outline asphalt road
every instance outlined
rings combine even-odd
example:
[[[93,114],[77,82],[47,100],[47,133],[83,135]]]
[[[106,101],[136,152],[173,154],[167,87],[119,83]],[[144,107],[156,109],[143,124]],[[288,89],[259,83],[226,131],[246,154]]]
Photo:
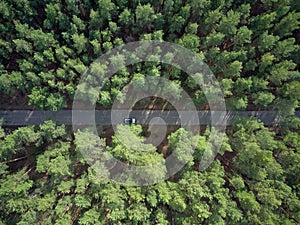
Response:
[[[138,124],[145,124],[162,125],[166,124],[171,125],[181,124],[198,125],[205,125],[209,124],[220,125],[230,125],[234,120],[238,116],[255,117],[262,121],[266,125],[271,125],[277,122],[279,117],[277,111],[237,111],[233,112],[225,111],[227,112],[213,111],[215,112],[207,111],[200,111],[196,112],[186,111],[171,111],[149,110],[137,110],[129,112],[126,110],[96,110],[95,112],[86,110],[77,110],[73,112],[73,122],[77,125],[89,125],[95,123],[98,125],[107,125],[123,123],[123,118],[132,117],[136,118]],[[0,110],[0,118],[4,119],[2,126],[14,126],[37,125],[41,124],[45,121],[50,119],[54,121],[58,124],[72,125],[72,110],[48,111],[11,110]],[[296,115],[300,118],[300,111],[296,111]],[[158,120],[156,117],[162,118]]]

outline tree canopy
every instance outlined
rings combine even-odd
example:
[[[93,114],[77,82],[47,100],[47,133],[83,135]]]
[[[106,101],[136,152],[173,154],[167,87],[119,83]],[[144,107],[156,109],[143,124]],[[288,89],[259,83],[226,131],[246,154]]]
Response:
[[[162,40],[178,44],[194,52],[209,66],[221,87],[228,111],[273,110],[278,112],[276,123],[267,127],[255,118],[237,118],[231,127],[227,127],[221,148],[212,164],[204,171],[199,170],[204,151],[208,149],[213,155],[213,147],[209,140],[209,134],[215,130],[210,126],[201,126],[198,134],[180,127],[168,125],[166,134],[159,146],[146,141],[150,131],[143,125],[133,126],[118,124],[113,131],[111,126],[97,127],[98,135],[81,127],[73,134],[72,128],[49,120],[40,125],[30,125],[22,127],[0,127],[0,224],[7,225],[47,224],[112,225],[156,224],[160,225],[177,224],[189,225],[208,224],[256,224],[283,225],[300,224],[300,121],[294,112],[299,110],[300,90],[300,35],[300,5],[297,0],[236,0],[168,0],[160,1],[89,0],[41,1],[19,0],[1,0],[0,5],[0,109],[26,109],[49,110],[71,109],[76,89],[83,101],[90,101],[98,109],[111,108],[115,100],[124,103],[127,97],[125,86],[131,82],[136,89],[149,89],[145,81],[146,77],[163,77],[174,82],[166,88],[156,87],[162,93],[173,93],[177,100],[182,98],[181,88],[187,92],[198,110],[209,110],[209,105],[203,91],[196,83],[204,83],[204,74],[195,74],[196,81],[175,66],[154,62],[139,63],[122,68],[109,79],[103,79],[110,66],[125,65],[126,59],[121,55],[112,56],[106,64],[94,63],[97,58],[117,46],[139,40]],[[131,183],[137,178],[155,184],[147,186],[133,186],[121,184],[113,180],[123,175],[122,164],[109,164],[105,162],[113,157],[123,163],[139,166],[160,165],[138,170],[121,179]],[[135,107],[139,109],[173,109],[170,102],[158,98],[147,98],[138,102]],[[165,164],[172,153],[179,162],[186,164],[179,172],[168,177],[170,166]],[[87,84],[78,85],[82,76],[88,71]],[[172,52],[163,56],[168,60],[176,57]],[[214,93],[214,87],[206,84],[209,92]],[[99,80],[104,87],[98,92]]]

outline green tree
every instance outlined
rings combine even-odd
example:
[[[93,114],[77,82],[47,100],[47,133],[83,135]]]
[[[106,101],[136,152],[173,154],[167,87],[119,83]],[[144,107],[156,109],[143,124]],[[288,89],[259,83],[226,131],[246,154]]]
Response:
[[[299,23],[300,17],[300,13],[298,12],[293,11],[291,12],[290,12],[284,17],[280,20],[280,22],[275,25],[274,29],[278,35],[282,37],[290,35],[293,31],[299,28],[300,22]]]
[[[136,21],[135,19],[136,31],[137,31],[140,29],[145,29],[149,31],[153,28],[154,24],[154,22],[157,17],[151,5],[151,4],[147,3],[149,4],[143,5],[139,4],[136,9],[135,14]],[[129,22],[127,18],[126,24],[127,23]]]
[[[74,41],[74,46],[76,49],[78,53],[80,53],[86,50],[87,43],[87,39],[85,38],[84,34],[73,34],[72,37],[73,43]]]
[[[266,92],[257,92],[259,93],[255,93],[252,95],[255,100],[253,102],[254,104],[264,106],[262,107],[266,107],[272,103],[272,102],[275,98],[275,97],[272,93]]]

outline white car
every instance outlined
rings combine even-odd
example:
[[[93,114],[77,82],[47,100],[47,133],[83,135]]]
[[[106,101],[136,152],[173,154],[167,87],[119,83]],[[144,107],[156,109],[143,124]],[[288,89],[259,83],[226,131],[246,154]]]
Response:
[[[136,124],[136,119],[134,118],[125,118],[124,121],[124,123],[129,125],[134,124]]]

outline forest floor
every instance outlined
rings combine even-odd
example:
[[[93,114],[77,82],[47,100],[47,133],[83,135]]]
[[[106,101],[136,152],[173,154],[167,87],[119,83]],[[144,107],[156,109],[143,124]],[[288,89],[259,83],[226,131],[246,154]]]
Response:
[[[29,98],[25,95],[22,95],[21,93],[17,93],[13,96],[10,96],[6,94],[2,94],[0,102],[0,109],[5,110],[16,110],[20,109],[29,110],[34,110],[35,108],[35,107],[28,105]]]

